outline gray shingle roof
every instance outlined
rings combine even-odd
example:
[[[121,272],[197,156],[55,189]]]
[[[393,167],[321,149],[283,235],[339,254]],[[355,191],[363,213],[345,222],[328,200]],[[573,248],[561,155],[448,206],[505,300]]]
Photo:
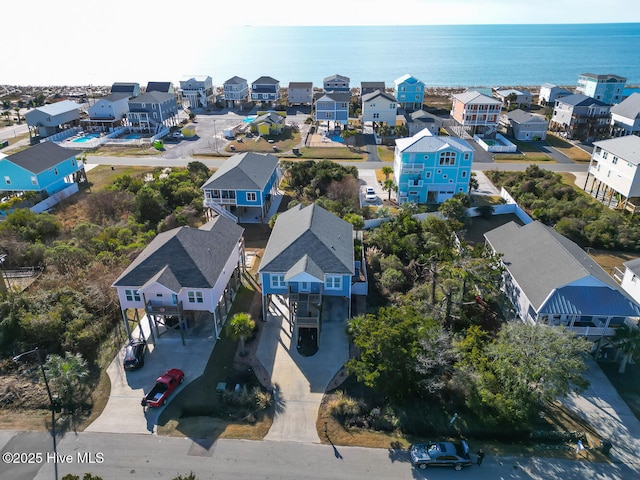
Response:
[[[175,95],[171,93],[168,93],[156,91],[151,91],[133,98],[129,100],[129,104],[141,103],[158,104],[166,102],[168,100],[175,99]]]
[[[349,83],[350,82],[350,78],[342,75],[336,74],[335,74],[324,78],[323,81],[324,83],[332,81],[337,81]]]
[[[247,83],[247,80],[238,76],[235,76],[225,81],[224,84],[240,84]]]
[[[144,250],[114,282],[113,286],[123,286],[140,287],[156,281],[177,293],[183,288],[212,288],[220,276],[226,263],[241,239],[244,229],[231,220],[218,216],[200,228],[181,227],[158,234]]]
[[[635,165],[640,165],[640,138],[634,134],[595,142],[594,145]]]
[[[554,290],[559,289],[586,277],[591,277],[598,280],[602,286],[608,286],[622,295],[616,282],[575,243],[539,222],[535,221],[523,226],[511,222],[485,233],[485,238],[496,252],[503,255],[503,263],[529,300],[537,312]]]
[[[273,173],[277,168],[279,159],[271,154],[262,154],[251,152],[236,154],[225,161],[222,165],[205,183],[201,188],[206,189],[258,190],[263,191]]]
[[[332,101],[340,103],[348,103],[351,98],[351,92],[325,92],[323,93],[319,93],[318,96],[317,101],[322,101],[325,97]]]
[[[289,89],[300,88],[309,88],[309,89],[313,88],[313,83],[311,82],[290,82],[289,85]]]
[[[171,89],[173,86],[171,82],[148,82],[146,89],[146,92],[157,92],[168,93],[172,90]]]
[[[274,85],[279,83],[279,81],[269,76],[261,76],[253,82],[252,83],[252,84],[265,85]]]
[[[43,142],[25,150],[9,155],[6,159],[32,173],[37,174],[55,166],[68,159],[76,156],[82,154],[82,150],[68,149],[60,146],[52,142]]]
[[[315,204],[305,206],[299,205],[279,215],[265,250],[259,272],[287,272],[290,277],[304,271],[322,280],[324,274],[354,274],[354,262],[353,229],[352,225]]]
[[[618,104],[614,105],[610,110],[611,114],[616,114],[626,118],[633,119],[637,119],[640,115],[640,93],[635,93],[630,94],[631,95]]]
[[[520,109],[516,109],[512,111],[505,114],[508,118],[520,124],[524,124],[530,122],[543,123],[547,123],[545,119],[539,116],[524,111]]]
[[[362,102],[368,102],[378,97],[381,97],[391,102],[397,102],[397,99],[391,94],[378,90],[373,91],[373,92],[366,94],[362,96]]]
[[[605,103],[588,96],[581,94],[575,94],[567,96],[557,99],[557,103],[561,103],[574,106],[589,106],[593,105],[600,106],[604,106],[609,105]]]

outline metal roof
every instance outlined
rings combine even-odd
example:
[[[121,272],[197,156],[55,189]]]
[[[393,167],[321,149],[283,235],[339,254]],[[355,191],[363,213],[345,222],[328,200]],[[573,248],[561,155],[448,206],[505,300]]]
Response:
[[[581,315],[633,317],[640,315],[640,307],[612,287],[604,286],[568,286],[556,289],[538,311],[539,314],[562,315],[560,314]]]
[[[414,152],[418,153],[427,152],[434,152],[450,148],[463,152],[474,152],[475,150],[464,140],[448,136],[434,136],[429,130],[425,128],[411,137],[395,139],[395,143],[401,152]]]
[[[629,119],[637,119],[640,115],[640,93],[635,92],[637,93],[633,93],[621,102],[613,106],[610,110],[611,114],[616,114]]]
[[[457,94],[453,94],[452,97],[456,99],[465,104],[485,104],[502,105],[502,102],[496,99],[483,94],[476,91],[469,91]]]
[[[34,111],[39,111],[51,116],[54,116],[66,113],[71,111],[80,109],[80,105],[72,101],[68,100],[63,100],[52,104],[48,104],[41,107],[37,107]],[[27,111],[26,117],[29,113]]]
[[[635,165],[640,165],[640,136],[632,135],[625,136],[594,142],[594,145]]]

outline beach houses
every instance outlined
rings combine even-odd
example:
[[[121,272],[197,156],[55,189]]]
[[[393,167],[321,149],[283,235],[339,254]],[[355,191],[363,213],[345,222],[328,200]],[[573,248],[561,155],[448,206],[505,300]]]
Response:
[[[63,100],[52,104],[48,104],[28,111],[23,115],[28,126],[30,137],[45,138],[68,129],[79,126],[80,122],[80,105],[70,100]]]
[[[351,97],[350,92],[331,92],[327,93],[319,94],[315,102],[314,120],[320,123],[327,122],[330,127],[331,122],[344,126],[348,125],[349,109],[349,104]]]
[[[240,285],[240,274],[244,265],[244,253],[243,228],[223,216],[217,216],[199,228],[185,226],[159,233],[138,256],[120,275],[112,285],[117,291],[126,331],[129,333],[127,310],[133,310],[135,318],[139,321],[138,311],[144,311],[149,324],[151,335],[159,335],[164,330],[173,326],[185,330],[203,323],[207,315],[213,318],[211,336],[218,339],[235,293]]]
[[[464,140],[448,136],[434,136],[427,128],[410,137],[397,139],[394,154],[394,181],[398,188],[397,194],[399,203],[411,202],[422,204],[439,204],[450,198],[457,193],[468,193],[474,149]]]
[[[37,192],[47,196],[55,194],[78,182],[81,178],[85,178],[83,162],[78,160],[83,151],[64,148],[53,142],[42,142],[26,149],[10,155],[0,154],[0,192]]]
[[[532,101],[532,94],[529,92],[513,89],[498,89],[493,91],[493,96],[501,101],[503,105],[503,108],[508,108],[514,105],[518,108],[530,108]]]
[[[610,110],[611,118],[610,122],[611,130],[610,134],[613,137],[628,135],[640,135],[640,93],[633,93],[621,102],[612,106]]]
[[[554,84],[548,83],[543,83],[540,88],[538,100],[539,105],[544,106],[551,105],[555,105],[555,101],[560,98],[568,96],[573,94],[573,92],[558,86]]]
[[[623,94],[627,79],[618,75],[610,74],[604,74],[584,73],[579,75],[575,92],[578,94],[582,94],[593,98],[607,104],[619,103],[623,98]]]
[[[112,84],[111,93],[126,93],[130,98],[135,97],[140,95],[140,84],[135,82],[116,82]]]
[[[157,134],[163,130],[178,124],[178,108],[175,94],[153,91],[128,100],[128,108],[126,125],[130,132],[135,132]]]
[[[288,98],[287,102],[289,106],[298,105],[311,105],[313,101],[313,82],[290,82],[288,88]]]
[[[249,89],[247,80],[238,76],[234,76],[223,83],[223,90],[224,100],[227,107],[231,108],[242,104],[248,101],[249,97]]]
[[[603,137],[609,134],[610,112],[610,105],[588,96],[581,94],[575,94],[557,99],[554,108],[549,127],[551,131],[563,133],[568,139],[574,139],[588,141]]]
[[[276,102],[280,99],[280,88],[279,81],[269,76],[262,76],[254,81],[251,85],[251,100],[257,102],[269,103]]]
[[[502,104],[500,100],[488,96],[475,91],[468,91],[458,94],[452,95],[452,109],[450,114],[456,125],[470,135],[479,134],[489,134],[497,131]]]
[[[637,258],[623,263],[624,271],[617,267],[615,267],[614,274],[614,278],[620,281],[621,287],[633,298],[636,303],[640,303],[640,258]]]
[[[532,141],[545,140],[549,124],[543,117],[518,109],[508,112],[501,115],[499,130],[504,133],[520,141]]]
[[[396,126],[396,120],[398,104],[394,96],[381,90],[377,90],[362,96],[362,122],[384,123],[392,128]]]
[[[325,92],[350,92],[350,78],[339,74],[334,74],[323,79],[323,88]]]
[[[421,109],[410,113],[405,113],[405,119],[409,136],[413,136],[420,131],[426,128],[435,136],[439,135],[440,131],[444,123],[442,118]]]
[[[172,82],[162,81],[149,81],[145,89],[145,93],[155,92],[164,93],[168,93],[175,94],[175,90],[174,86]]]
[[[296,339],[299,331],[304,328],[313,330],[316,340],[320,334],[322,305],[327,298],[342,299],[349,317],[352,292],[352,282],[355,272],[353,228],[351,224],[343,220],[316,204],[306,206],[299,204],[278,216],[264,252],[259,271],[262,288],[262,312],[266,321],[272,296],[282,297],[288,307],[287,319]],[[341,319],[335,318],[331,321],[337,321]]]
[[[425,87],[424,83],[420,80],[409,74],[405,74],[394,81],[394,94],[401,108],[411,112],[422,108],[424,99]]]
[[[273,155],[248,152],[234,155],[226,160],[206,182],[201,188],[204,192],[204,207],[213,211],[208,213],[209,217],[215,212],[237,221],[239,217],[243,221],[255,223],[268,221],[267,214],[276,194],[281,177],[281,173],[278,164],[279,159]]]
[[[369,93],[371,93],[377,90],[384,92],[386,88],[385,83],[381,81],[362,81],[361,86],[360,93],[361,97]]]
[[[633,135],[629,135],[595,142],[594,147],[584,187],[586,191],[610,205],[613,201],[615,206],[628,209],[634,212],[640,205],[640,173],[638,167],[640,163],[640,137]]]
[[[640,308],[608,274],[575,243],[539,222],[535,221],[525,225],[511,222],[487,232],[484,236],[487,244],[493,252],[502,256],[501,260],[505,269],[502,288],[512,304],[514,317],[529,323],[564,327],[575,334],[593,341],[614,336],[617,328],[624,324],[634,324],[640,315]]]
[[[111,131],[115,128],[122,125],[123,121],[129,109],[129,93],[121,92],[116,93],[112,93],[104,97],[97,99],[95,103],[89,106],[88,113],[89,119],[81,119],[81,124],[85,130]]]
[[[286,112],[278,112],[270,111],[259,115],[249,124],[252,132],[262,136],[269,135],[278,135],[284,130],[286,119]]]
[[[183,100],[183,104],[190,108],[205,108],[214,104],[215,102],[215,92],[212,79],[210,76],[193,76],[180,80],[180,87]]]

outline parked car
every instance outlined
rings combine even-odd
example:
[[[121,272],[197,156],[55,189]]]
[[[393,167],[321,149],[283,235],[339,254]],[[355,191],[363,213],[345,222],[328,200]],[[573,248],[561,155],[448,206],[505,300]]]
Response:
[[[146,341],[141,338],[136,339],[132,339],[125,349],[123,364],[125,370],[131,370],[141,368],[144,364],[144,358],[147,348]]]
[[[140,404],[144,407],[159,407],[165,405],[170,394],[174,391],[177,386],[183,382],[184,378],[184,373],[181,369],[172,368],[159,377],[158,377],[154,386],[143,398]]]
[[[369,186],[370,187],[366,187],[365,196],[365,200],[368,202],[373,202],[377,200],[377,195],[373,187]]]
[[[456,470],[461,470],[463,467],[472,465],[469,454],[469,447],[466,441],[455,442],[443,441],[414,444],[410,447],[410,455],[413,466],[422,469],[432,466],[445,466],[452,467]]]

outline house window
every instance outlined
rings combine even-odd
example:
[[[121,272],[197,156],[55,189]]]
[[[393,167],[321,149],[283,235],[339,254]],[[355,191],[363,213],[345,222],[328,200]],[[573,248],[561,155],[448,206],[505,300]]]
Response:
[[[325,281],[325,288],[328,290],[337,290],[341,289],[342,281],[342,277],[340,276],[331,275],[331,276],[327,275]]]
[[[255,192],[248,192],[247,195],[247,201],[251,202],[255,202],[257,197]]]
[[[612,164],[615,164],[613,165],[617,164],[618,160],[618,157],[616,156],[614,156],[612,160]]]
[[[439,165],[455,165],[455,162],[456,152],[446,151],[445,152],[441,152],[439,156]]]
[[[374,119],[379,119],[379,113],[374,113],[373,116]]]
[[[465,153],[464,155],[464,159],[467,160],[470,158],[470,154],[469,153]]]
[[[37,185],[37,177],[35,176],[31,176],[31,182],[33,185]]]
[[[286,286],[284,278],[284,274],[271,274],[270,277],[271,287],[274,288],[283,288]]]
[[[431,172],[425,172],[425,177],[426,179],[430,179],[431,177]]]
[[[416,95],[415,98],[415,100],[420,100],[420,96],[418,95]]]
[[[189,291],[187,292],[188,296],[188,302],[191,303],[200,303],[200,304],[204,303],[203,294],[202,292],[196,291]]]
[[[603,152],[602,157],[603,159],[607,159],[608,157],[608,152],[604,151],[606,152]]]
[[[135,290],[127,289],[125,291],[126,300],[129,301],[135,301],[137,302],[141,300],[141,298],[139,292]]]
[[[462,171],[461,174],[462,178],[466,178],[467,174],[467,172],[466,171]]]
[[[56,175],[58,175],[58,171],[57,167],[54,167],[54,175],[58,176]]]
[[[326,112],[325,114],[325,118],[332,118],[332,113],[330,112]]]
[[[7,185],[11,185],[11,180],[9,176],[5,176],[4,178]]]

